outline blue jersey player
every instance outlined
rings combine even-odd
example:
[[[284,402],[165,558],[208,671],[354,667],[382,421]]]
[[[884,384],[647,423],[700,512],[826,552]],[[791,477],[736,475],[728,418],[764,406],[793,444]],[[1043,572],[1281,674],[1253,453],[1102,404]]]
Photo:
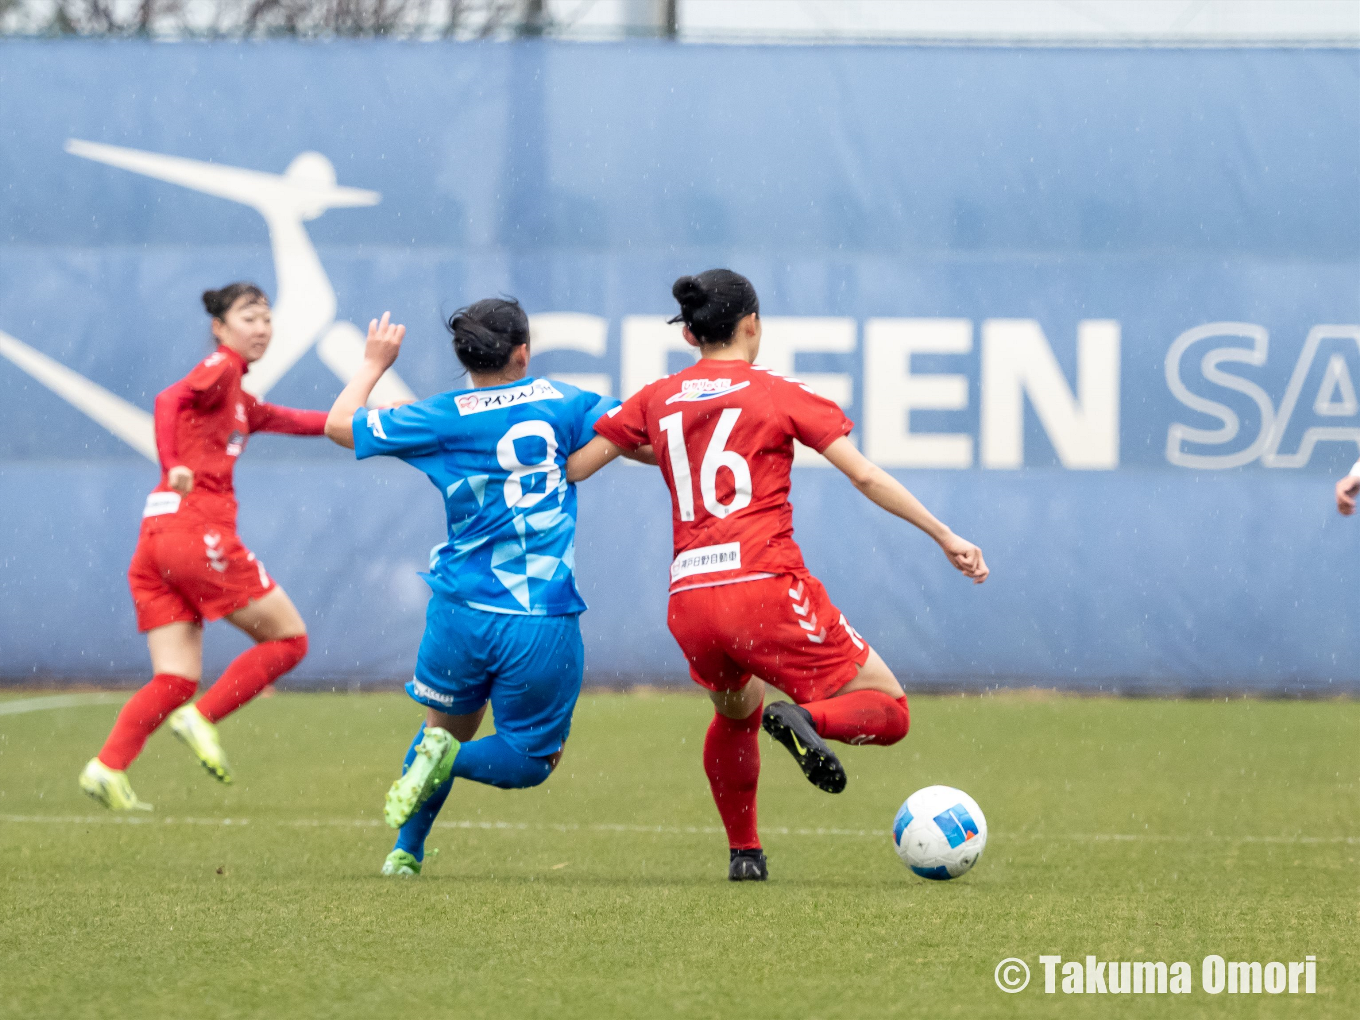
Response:
[[[382,874],[413,875],[421,871],[426,836],[457,777],[512,789],[542,784],[559,761],[582,683],[583,651],[577,616],[586,608],[573,577],[576,495],[566,476],[566,458],[594,437],[594,420],[619,402],[562,383],[528,376],[529,334],[527,315],[514,300],[487,299],[458,310],[448,322],[456,355],[469,373],[474,388],[446,392],[417,403],[386,409],[364,407],[375,384],[397,357],[404,329],[386,316],[370,325],[363,366],[331,407],[326,434],[361,457],[392,455],[423,471],[438,488],[445,502],[448,540],[432,553],[426,627],[407,692],[427,709],[427,718],[408,750],[402,775],[387,794],[384,817],[400,834]],[[493,709],[496,733],[473,740],[489,702]]]

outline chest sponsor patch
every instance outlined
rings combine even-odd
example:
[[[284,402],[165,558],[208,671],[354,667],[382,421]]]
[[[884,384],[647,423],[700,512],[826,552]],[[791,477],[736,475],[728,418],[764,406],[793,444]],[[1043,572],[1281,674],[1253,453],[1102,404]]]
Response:
[[[678,402],[692,402],[710,399],[741,390],[749,386],[749,380],[734,384],[727,377],[717,379],[683,379],[681,391],[668,398],[665,402],[668,405]]]
[[[181,494],[177,492],[152,492],[147,498],[142,516],[145,518],[176,513],[180,507],[182,498]]]
[[[460,415],[464,416],[513,406],[527,403],[553,399],[565,399],[549,380],[537,379],[530,383],[519,386],[493,390],[476,391],[464,394],[454,399]]]
[[[741,568],[740,542],[733,542],[724,544],[700,547],[684,551],[674,559],[671,569],[671,578],[672,582],[694,575]]]

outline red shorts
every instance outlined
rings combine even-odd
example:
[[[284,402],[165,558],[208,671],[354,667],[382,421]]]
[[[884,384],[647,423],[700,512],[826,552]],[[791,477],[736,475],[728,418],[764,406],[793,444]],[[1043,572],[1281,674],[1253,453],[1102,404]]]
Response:
[[[715,692],[739,689],[755,674],[800,704],[828,698],[853,678],[871,653],[868,645],[833,604],[821,583],[812,577],[780,576],[685,590],[670,595],[667,624],[690,664],[691,676],[700,685]]]
[[[129,569],[129,582],[137,613],[139,631],[144,632],[177,621],[200,623],[221,618],[264,596],[276,586],[263,567],[232,530],[206,525],[200,528],[167,530],[141,536]]]

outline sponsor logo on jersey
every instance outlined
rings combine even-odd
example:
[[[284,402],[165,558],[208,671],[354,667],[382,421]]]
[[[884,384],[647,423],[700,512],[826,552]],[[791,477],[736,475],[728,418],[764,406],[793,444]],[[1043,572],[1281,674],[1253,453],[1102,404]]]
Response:
[[[384,439],[388,438],[381,424],[380,411],[377,409],[372,409],[368,411],[366,421],[368,427],[374,436],[378,438]]]
[[[690,402],[710,399],[740,390],[750,385],[748,380],[733,385],[731,379],[683,379],[681,391],[665,400],[666,405],[678,402]]]
[[[538,379],[530,383],[511,388],[471,392],[457,397],[455,401],[460,416],[464,416],[526,403],[552,399],[565,399],[549,380]]]
[[[176,513],[180,507],[182,496],[177,492],[153,492],[147,498],[144,509],[143,518]]]
[[[238,430],[233,430],[229,437],[225,452],[227,456],[234,457],[239,456],[245,447],[246,439],[246,434]]]
[[[413,695],[419,700],[433,701],[446,706],[452,706],[456,700],[454,696],[441,693],[418,680],[413,678],[410,685]]]
[[[739,541],[725,544],[700,547],[682,552],[674,559],[671,570],[671,580],[675,581],[691,575],[741,568],[741,554]]]

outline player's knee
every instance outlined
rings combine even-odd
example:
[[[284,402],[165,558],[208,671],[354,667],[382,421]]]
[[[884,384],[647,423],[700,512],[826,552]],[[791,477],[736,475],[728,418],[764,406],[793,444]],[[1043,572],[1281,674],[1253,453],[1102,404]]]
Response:
[[[308,637],[304,629],[302,634],[279,639],[275,642],[285,649],[289,661],[284,672],[300,663],[307,653],[309,645]]]
[[[883,744],[889,746],[898,742],[906,736],[909,730],[910,720],[907,698],[903,696],[893,701],[893,706],[889,713],[888,724],[885,728]]]
[[[554,766],[551,757],[532,757],[525,755],[516,755],[516,760],[504,762],[501,771],[491,779],[491,785],[504,789],[526,789],[538,786],[546,780],[553,770]]]

